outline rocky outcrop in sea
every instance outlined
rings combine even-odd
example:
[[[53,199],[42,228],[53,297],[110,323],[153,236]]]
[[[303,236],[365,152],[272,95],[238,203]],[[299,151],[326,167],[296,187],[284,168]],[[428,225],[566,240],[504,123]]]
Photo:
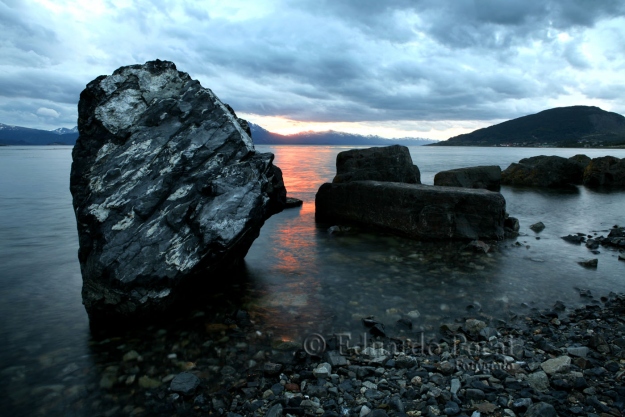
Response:
[[[559,156],[537,156],[523,159],[516,163],[511,164],[507,169],[502,172],[502,184],[520,186],[543,187],[564,187],[572,185],[583,185],[591,187],[606,186],[613,186],[620,187],[625,186],[625,159],[621,159],[611,156],[600,157],[592,159],[585,155],[579,154],[567,159]]]
[[[337,176],[333,182],[324,184],[318,190],[315,200],[317,220],[323,222],[341,222],[354,223],[417,239],[493,239],[498,240],[504,238],[505,198],[499,193],[476,189],[468,189],[433,186],[402,182],[405,173],[413,172],[413,164],[407,149],[403,152],[400,146],[393,147],[346,151],[337,155],[337,168],[346,166],[345,161],[359,161],[359,166],[354,169],[338,171]],[[398,152],[406,155],[400,159],[397,159],[391,173],[387,164],[388,155]],[[360,166],[366,166],[366,175],[347,175],[344,171],[361,173]],[[379,155],[382,163],[375,161]],[[364,159],[367,163],[360,163]]]
[[[625,186],[625,160],[610,156],[606,156],[592,159],[585,168],[583,175],[583,184],[589,186]]]
[[[569,159],[557,156],[546,156],[542,155],[533,157],[521,159],[518,163],[513,163],[506,169],[502,173],[501,183],[507,185],[542,187],[558,187],[567,186],[573,184],[581,184],[584,170],[584,167],[575,156]]]
[[[83,302],[92,320],[131,319],[151,318],[169,309],[173,304],[197,290],[196,286],[223,279],[222,271],[235,265],[243,259],[266,219],[284,208],[286,193],[280,169],[272,164],[273,155],[255,152],[246,122],[241,119],[211,91],[169,62],[156,60],[145,64],[122,67],[109,76],[101,76],[90,82],[80,96],[78,128],[80,136],[74,149],[70,183],[79,236],[79,258],[83,280]]]

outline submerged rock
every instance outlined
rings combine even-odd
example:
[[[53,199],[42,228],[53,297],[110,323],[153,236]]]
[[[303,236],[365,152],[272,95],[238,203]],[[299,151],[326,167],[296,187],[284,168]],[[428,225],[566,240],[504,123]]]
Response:
[[[587,268],[597,268],[598,264],[598,259],[596,258],[592,258],[594,259],[591,259],[580,261],[577,263],[580,265]]]
[[[495,165],[493,166],[479,166],[442,171],[436,174],[434,180],[434,185],[441,186],[447,186],[467,188],[487,189],[493,191],[499,191],[501,183],[501,168]]]
[[[79,258],[83,280],[83,302],[91,319],[130,318],[147,318],[166,310],[199,282],[213,283],[220,279],[219,271],[241,262],[267,217],[282,210],[286,197],[281,171],[272,164],[274,155],[257,153],[243,122],[209,90],[185,73],[177,71],[173,63],[159,60],[120,68],[111,75],[98,77],[87,85],[80,98],[78,127],[80,135],[74,148],[70,183],[79,236]]]
[[[583,175],[583,184],[589,186],[625,186],[625,160],[610,156],[604,156],[606,157],[593,158],[585,168]]]
[[[420,172],[417,166],[413,164],[408,148],[400,145],[394,145],[385,147],[376,147],[364,149],[356,149],[340,152],[337,156],[336,162],[337,174],[333,180],[333,183],[343,183],[353,181],[369,180],[389,182],[398,182],[416,184],[420,184]]]
[[[286,197],[285,208],[292,208],[299,207],[303,205],[303,201],[299,199],[291,197]]]
[[[546,226],[545,226],[543,222],[538,222],[529,226],[530,229],[537,233],[539,233],[544,230]]]
[[[502,239],[504,234],[505,200],[501,194],[483,190],[371,181],[357,181],[349,183],[327,183],[322,185],[316,195],[316,217],[319,221],[334,222],[354,222],[378,228],[409,237],[419,239]]]
[[[576,161],[557,156],[546,156],[542,155],[533,157],[521,159],[518,163],[513,163],[507,169],[502,172],[502,184],[522,186],[547,187],[560,187],[572,184],[581,184],[584,170],[583,165]]]

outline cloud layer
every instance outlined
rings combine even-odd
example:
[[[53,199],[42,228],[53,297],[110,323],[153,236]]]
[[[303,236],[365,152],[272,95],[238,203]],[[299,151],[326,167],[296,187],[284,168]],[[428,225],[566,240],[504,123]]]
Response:
[[[625,8],[622,1],[465,0],[444,1],[436,0],[378,0],[187,1],[135,2],[104,0],[86,5],[79,2],[0,0],[0,57],[0,122],[45,128],[76,125],[76,106],[81,89],[92,79],[122,66],[158,58],[175,61],[179,69],[189,73],[239,112],[261,123],[263,119],[294,121],[296,125],[338,123],[366,126],[375,134],[376,127],[391,126],[407,135],[436,137],[441,132],[516,117],[560,105],[589,104],[625,114],[623,71],[625,64]]]

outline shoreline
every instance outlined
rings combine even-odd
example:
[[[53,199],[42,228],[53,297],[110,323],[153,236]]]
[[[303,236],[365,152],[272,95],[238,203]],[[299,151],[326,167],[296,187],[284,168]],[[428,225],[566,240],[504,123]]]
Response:
[[[559,301],[547,310],[533,310],[516,315],[507,321],[476,315],[441,324],[440,336],[427,340],[422,337],[385,337],[374,319],[363,319],[363,329],[369,339],[354,337],[311,334],[301,343],[274,341],[271,347],[246,344],[245,334],[254,330],[247,312],[239,310],[221,324],[207,324],[205,329],[218,337],[205,343],[204,347],[223,346],[224,354],[222,361],[176,362],[183,371],[160,378],[137,371],[149,364],[134,350],[124,353],[121,363],[110,362],[102,372],[98,390],[85,395],[100,406],[98,415],[146,415],[301,416],[305,415],[334,416],[520,416],[581,415],[618,416],[625,411],[625,388],[621,387],[625,372],[623,361],[625,357],[625,295],[610,294],[597,300],[586,294],[592,303],[570,310]],[[260,351],[246,362],[247,371],[242,372],[240,367],[248,347]],[[177,361],[175,353],[167,357]]]

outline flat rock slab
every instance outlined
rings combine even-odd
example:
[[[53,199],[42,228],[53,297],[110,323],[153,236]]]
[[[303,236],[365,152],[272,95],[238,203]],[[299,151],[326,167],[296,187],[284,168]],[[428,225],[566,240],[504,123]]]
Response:
[[[199,292],[193,288],[199,281],[208,284],[221,280],[219,272],[241,262],[266,219],[283,208],[286,196],[280,170],[272,164],[273,155],[256,152],[244,121],[237,118],[233,110],[187,74],[178,71],[172,62],[156,61],[120,68],[111,75],[98,77],[87,85],[80,98],[78,127],[80,135],[74,148],[70,182],[79,235],[79,258],[83,280],[83,302],[91,319],[109,323],[113,317],[126,320],[143,318],[152,320],[178,300],[186,301],[186,295]]]
[[[322,185],[316,195],[316,217],[318,221],[329,222],[352,222],[385,230],[397,234],[417,239],[502,239],[504,235],[505,200],[502,194],[485,190],[373,181],[356,181],[348,183],[327,183]]]
[[[493,166],[481,166],[471,167],[442,171],[436,174],[434,180],[434,185],[439,186],[447,186],[469,188],[487,189],[493,191],[499,191],[501,183],[501,168],[495,165]]]

